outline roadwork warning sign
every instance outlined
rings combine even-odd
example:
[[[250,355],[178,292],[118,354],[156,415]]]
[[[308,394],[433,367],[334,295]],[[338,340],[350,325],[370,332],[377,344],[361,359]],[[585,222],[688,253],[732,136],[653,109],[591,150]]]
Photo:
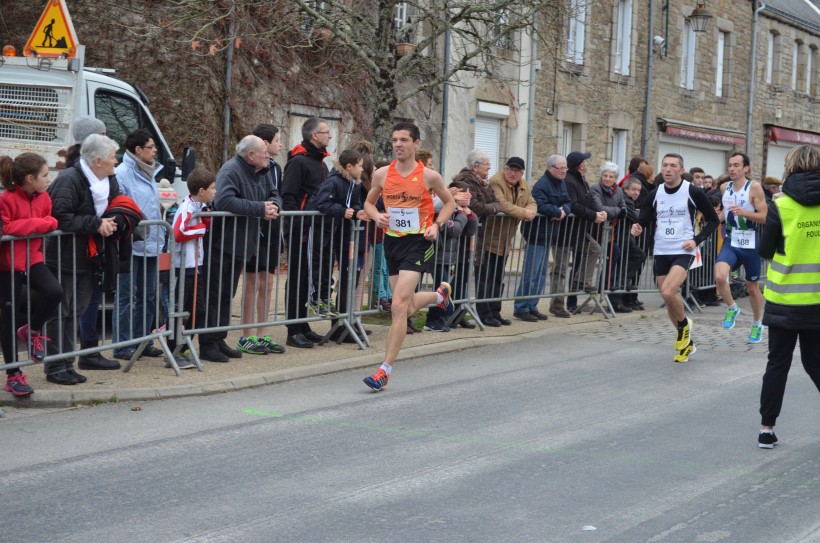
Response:
[[[28,56],[35,55],[45,57],[58,57],[73,58],[76,54],[78,40],[67,7],[64,0],[49,0],[38,22],[24,48],[24,55]]]

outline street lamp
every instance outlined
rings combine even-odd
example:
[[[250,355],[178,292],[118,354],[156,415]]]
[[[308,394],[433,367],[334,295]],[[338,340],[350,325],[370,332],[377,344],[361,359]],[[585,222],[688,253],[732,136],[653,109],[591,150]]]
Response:
[[[702,1],[700,1],[689,17],[688,20],[690,23],[694,32],[706,32],[710,19],[711,21],[712,16],[705,8]]]

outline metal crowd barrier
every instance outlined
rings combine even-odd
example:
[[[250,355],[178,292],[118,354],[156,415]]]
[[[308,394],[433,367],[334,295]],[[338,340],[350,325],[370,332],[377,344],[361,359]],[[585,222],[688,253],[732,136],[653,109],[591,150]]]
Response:
[[[120,277],[115,291],[102,297],[101,306],[113,309],[112,335],[104,318],[100,344],[78,346],[77,330],[69,338],[76,349],[47,356],[46,362],[117,349],[135,348],[123,371],[129,371],[149,344],[156,340],[174,373],[181,374],[174,358],[188,348],[199,369],[203,370],[193,338],[217,341],[236,329],[246,335],[275,326],[297,326],[327,320],[333,324],[321,341],[343,341],[348,334],[362,350],[370,345],[361,318],[384,311],[391,296],[384,261],[382,233],[370,221],[340,220],[315,211],[283,212],[277,221],[262,221],[219,211],[200,214],[211,218],[211,226],[203,242],[203,266],[186,271],[169,264],[168,257],[134,257],[132,275]],[[589,306],[609,319],[619,298],[656,291],[653,273],[651,240],[646,235],[631,237],[627,222],[596,225],[570,215],[560,222],[540,216],[528,223],[500,214],[468,221],[464,231],[448,223],[434,245],[435,251],[419,281],[418,289],[433,290],[445,279],[454,287],[454,314],[439,315],[446,326],[454,326],[469,315],[483,331],[485,318],[498,312],[501,302],[547,299],[557,306],[578,312]],[[714,286],[714,240],[709,240],[702,247],[704,266],[690,273],[687,293]],[[190,243],[177,248],[169,222],[144,220],[139,226],[159,230],[166,243],[163,254],[177,252],[184,263]],[[127,313],[125,304],[144,308],[133,316],[137,326],[130,333],[121,331],[117,315]],[[30,317],[31,305],[15,293],[9,304],[16,312],[24,306],[29,315],[11,315],[13,328]],[[31,360],[7,361],[0,369],[31,365]],[[74,235],[56,232],[40,237],[55,238]],[[76,295],[76,276],[68,283]],[[249,246],[258,234],[258,249]],[[3,242],[19,239],[5,236]],[[530,232],[522,236],[522,225]],[[428,319],[437,312],[431,307]],[[236,298],[240,283],[243,293]]]
[[[145,348],[156,339],[171,367],[177,375],[181,373],[168,346],[167,339],[173,334],[173,328],[160,320],[163,313],[160,297],[156,295],[157,287],[147,288],[159,284],[159,257],[131,256],[132,274],[119,274],[113,292],[97,294],[92,273],[90,290],[82,291],[83,298],[89,298],[88,317],[78,310],[78,274],[63,271],[62,254],[58,253],[57,262],[50,262],[47,257],[45,263],[66,292],[70,293],[71,304],[69,308],[61,307],[57,314],[50,316],[42,333],[51,339],[47,342],[47,354],[44,359],[45,364],[106,351],[133,348],[124,370],[128,372]],[[30,319],[31,304],[30,278],[26,277],[26,317],[20,320],[18,299],[23,297],[13,292],[9,307],[3,307],[4,318],[11,318],[11,328],[15,330]],[[4,242],[22,239],[44,238],[47,243],[58,243],[61,238],[69,238],[72,254],[76,254],[77,234],[56,231],[45,235],[20,238],[5,236],[0,241]],[[171,227],[165,220],[141,221],[138,226],[147,233],[155,229],[173,246]],[[33,360],[19,359],[19,350],[24,348],[27,354],[29,345],[17,345],[15,338],[13,347],[16,360],[0,365],[0,369],[10,369],[34,364]],[[86,317],[98,339],[87,343],[81,340],[80,325]],[[136,323],[141,324],[143,333],[134,335],[133,330],[120,332],[120,328],[127,323],[132,329],[135,324],[133,310],[135,303],[145,309],[136,316]],[[110,339],[106,314],[111,308],[112,332]],[[101,308],[102,334],[97,334],[97,319]],[[76,324],[65,338],[67,319]],[[148,320],[148,305],[152,306],[155,318]],[[136,272],[143,280],[136,283],[131,278]],[[169,311],[176,307],[176,300],[171,297]],[[61,347],[66,344],[72,345],[74,349],[66,350]],[[88,277],[83,275],[84,287]],[[170,278],[173,282],[173,269]]]

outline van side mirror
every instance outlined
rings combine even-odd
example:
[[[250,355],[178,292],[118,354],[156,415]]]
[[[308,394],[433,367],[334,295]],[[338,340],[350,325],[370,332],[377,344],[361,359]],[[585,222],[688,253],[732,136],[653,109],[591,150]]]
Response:
[[[186,181],[188,176],[195,167],[196,165],[196,152],[194,148],[190,147],[185,147],[183,151],[181,177],[182,181]]]
[[[164,165],[161,173],[162,177],[173,183],[176,175],[177,165],[175,159],[171,158],[166,161]]]

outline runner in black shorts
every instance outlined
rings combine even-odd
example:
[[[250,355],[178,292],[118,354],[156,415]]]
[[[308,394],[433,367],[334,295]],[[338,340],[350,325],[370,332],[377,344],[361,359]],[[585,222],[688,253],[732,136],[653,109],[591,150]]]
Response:
[[[670,320],[677,326],[677,334],[674,346],[676,352],[674,362],[685,362],[697,350],[691,338],[692,320],[686,317],[680,291],[692,264],[699,245],[713,234],[719,224],[717,215],[703,190],[680,178],[684,168],[682,156],[675,154],[668,154],[663,157],[661,172],[665,182],[649,194],[652,204],[641,209],[639,222],[632,226],[631,234],[635,236],[640,235],[644,227],[654,227],[654,262],[658,286],[665,303]],[[694,219],[699,210],[707,222],[698,235],[694,233]]]
[[[442,309],[452,311],[451,286],[444,281],[435,292],[415,292],[422,272],[433,256],[435,242],[442,224],[435,221],[431,191],[438,195],[444,204],[438,217],[450,218],[455,208],[455,203],[440,174],[415,159],[420,142],[419,129],[414,124],[402,122],[394,126],[392,132],[392,145],[396,160],[389,165],[374,172],[371,190],[364,205],[365,210],[380,228],[385,229],[384,246],[393,298],[391,309],[392,321],[386,344],[384,362],[375,374],[363,380],[373,391],[380,391],[386,386],[407,331],[406,320],[419,308],[434,304]],[[386,212],[379,212],[375,204],[381,195]]]

